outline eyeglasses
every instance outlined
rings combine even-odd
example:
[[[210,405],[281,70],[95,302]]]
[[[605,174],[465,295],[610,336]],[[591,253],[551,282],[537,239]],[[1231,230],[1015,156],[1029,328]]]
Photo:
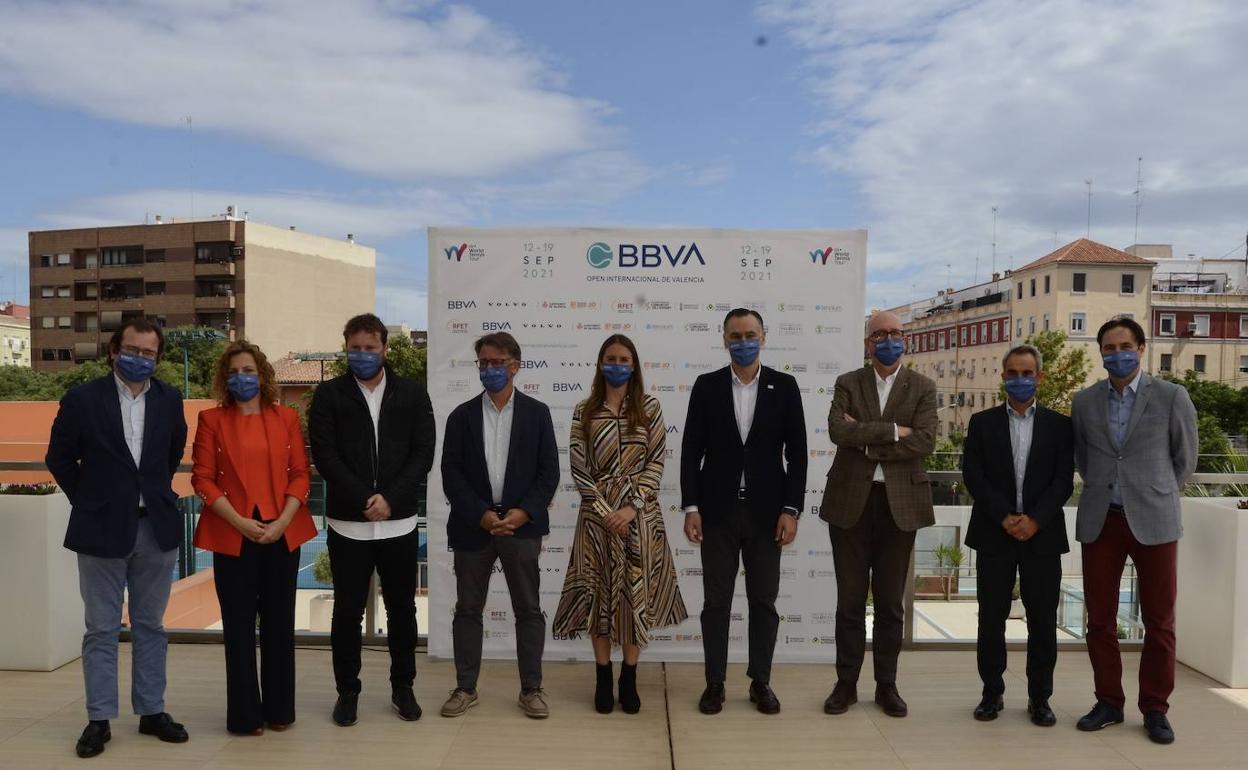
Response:
[[[904,339],[904,332],[900,330],[880,330],[870,335],[868,339],[874,343],[880,342],[886,339],[890,339],[899,341]]]
[[[119,351],[132,355],[139,356],[150,359],[156,359],[158,355],[158,350],[146,348],[141,348],[131,345],[122,345]]]
[[[477,363],[479,370],[483,370],[490,368],[502,367],[514,359],[510,358],[501,358],[479,359]]]

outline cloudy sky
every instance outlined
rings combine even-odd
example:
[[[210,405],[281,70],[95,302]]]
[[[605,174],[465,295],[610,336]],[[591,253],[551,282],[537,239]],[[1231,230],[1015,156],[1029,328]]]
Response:
[[[1176,254],[1243,256],[1248,220],[1248,88],[1248,4],[1232,0],[797,0],[588,3],[581,0],[438,2],[431,0],[0,0],[0,298],[26,295],[26,230],[140,222],[147,213],[202,217],[234,204],[260,221],[338,237],[350,232],[379,251],[378,309],[390,320],[425,323],[426,226],[580,225],[869,228],[869,306],[893,305],[942,287],[985,279],[992,266],[992,207],[997,206],[997,268],[1019,266],[1087,232],[1087,180],[1092,180],[1092,238],[1122,248],[1135,241],[1137,158],[1144,158],[1138,241],[1174,243]]]

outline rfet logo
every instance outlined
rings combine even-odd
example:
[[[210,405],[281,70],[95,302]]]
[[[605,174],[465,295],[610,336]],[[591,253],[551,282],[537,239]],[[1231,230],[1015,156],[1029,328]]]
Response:
[[[827,265],[829,257],[832,257],[834,264],[839,265],[846,264],[850,259],[850,254],[846,249],[829,246],[822,249],[813,250],[809,253],[813,264],[820,265]]]
[[[619,244],[617,251],[604,242],[596,242],[588,247],[586,254],[587,261],[594,269],[603,269],[610,266],[613,261],[619,268],[659,268],[666,265],[673,267],[689,265],[693,260],[704,267],[706,263],[696,242],[678,245],[674,248],[667,244]]]

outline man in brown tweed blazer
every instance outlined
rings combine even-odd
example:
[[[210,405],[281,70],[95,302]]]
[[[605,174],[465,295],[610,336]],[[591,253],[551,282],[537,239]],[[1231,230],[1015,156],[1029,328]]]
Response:
[[[865,651],[865,615],[868,590],[874,593],[873,655],[877,702],[889,716],[904,717],[908,710],[896,687],[897,660],[902,642],[904,591],[910,575],[909,566],[917,529],[934,524],[931,491],[924,460],[933,450],[937,424],[935,382],[901,365],[906,342],[899,317],[883,311],[870,317],[865,343],[871,364],[838,377],[829,416],[829,435],[838,448],[827,481],[819,516],[829,524],[838,591],[836,618],[837,684],[825,702],[825,713],[842,714],[857,701],[857,683]]]

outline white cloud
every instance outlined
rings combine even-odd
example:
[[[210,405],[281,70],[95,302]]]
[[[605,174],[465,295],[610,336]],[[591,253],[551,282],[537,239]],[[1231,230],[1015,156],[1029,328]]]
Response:
[[[611,134],[601,123],[604,105],[566,93],[562,77],[528,45],[466,6],[390,0],[340,0],[332,3],[297,0],[146,0],[19,2],[8,1],[0,31],[0,90],[86,111],[99,117],[150,126],[176,127],[190,114],[196,129],[250,138],[349,170],[395,179],[489,176],[600,147]]]
[[[762,18],[781,26],[806,53],[809,83],[825,110],[808,153],[832,171],[849,176],[864,196],[871,234],[872,304],[896,304],[946,284],[946,262],[952,262],[955,285],[971,281],[976,252],[980,253],[979,279],[987,277],[991,248],[991,206],[999,206],[997,269],[1025,264],[1052,249],[1055,229],[1060,243],[1084,236],[1086,226],[1085,178],[1094,180],[1092,238],[1121,248],[1133,242],[1136,158],[1143,155],[1145,179],[1139,241],[1175,243],[1175,252],[1219,256],[1243,241],[1248,197],[1248,144],[1242,140],[1248,105],[1240,96],[1248,63],[1248,5],[1228,0],[1121,2],[1117,0],[946,0],[917,3],[906,0],[768,0],[759,7]]]

